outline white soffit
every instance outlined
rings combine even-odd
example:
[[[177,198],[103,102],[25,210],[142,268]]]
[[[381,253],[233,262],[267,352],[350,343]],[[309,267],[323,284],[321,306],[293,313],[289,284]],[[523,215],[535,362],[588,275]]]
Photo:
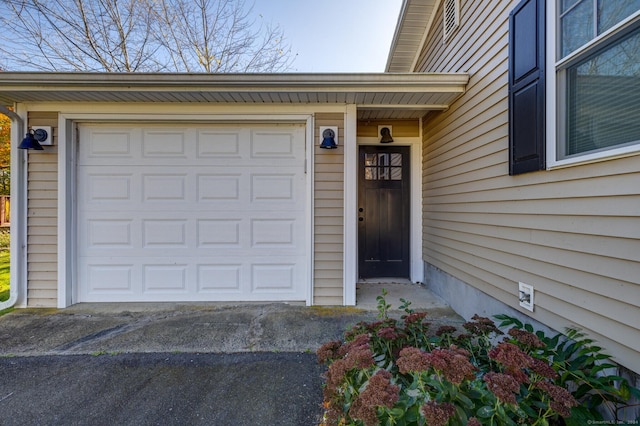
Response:
[[[386,66],[386,71],[391,73],[406,72],[413,72],[426,35],[432,24],[435,13],[441,1],[442,0],[404,0],[398,20],[395,33],[392,42]]]
[[[262,104],[356,104],[361,118],[407,118],[420,117],[427,111],[445,109],[465,91],[470,76],[463,73],[375,73],[353,74],[184,74],[144,73],[53,73],[1,72],[0,77],[0,104],[8,105],[24,102],[144,102]]]

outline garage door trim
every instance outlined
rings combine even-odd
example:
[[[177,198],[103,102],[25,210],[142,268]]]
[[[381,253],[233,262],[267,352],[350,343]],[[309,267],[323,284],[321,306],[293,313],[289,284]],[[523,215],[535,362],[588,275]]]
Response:
[[[65,307],[77,302],[78,279],[77,268],[77,257],[78,253],[76,220],[77,208],[76,202],[77,154],[76,144],[78,125],[83,123],[110,124],[118,123],[129,124],[140,122],[151,124],[166,123],[170,116],[171,122],[177,125],[202,124],[277,124],[304,124],[305,145],[304,208],[304,240],[306,255],[304,268],[305,282],[306,304],[311,306],[313,298],[313,181],[313,116],[309,114],[292,114],[270,115],[251,114],[235,115],[191,115],[183,120],[177,119],[175,115],[123,114],[61,114],[59,116],[59,143],[58,147],[59,181],[58,190],[59,194],[58,245],[58,266],[58,307]]]

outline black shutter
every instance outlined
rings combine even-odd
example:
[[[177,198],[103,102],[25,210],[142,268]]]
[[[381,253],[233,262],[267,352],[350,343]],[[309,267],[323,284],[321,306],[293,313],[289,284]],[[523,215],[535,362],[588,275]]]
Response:
[[[510,14],[509,29],[509,174],[513,175],[545,169],[545,0],[523,0]]]

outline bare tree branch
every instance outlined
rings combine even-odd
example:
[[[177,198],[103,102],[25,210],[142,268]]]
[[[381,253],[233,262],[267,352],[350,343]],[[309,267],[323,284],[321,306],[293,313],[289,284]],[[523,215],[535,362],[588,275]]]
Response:
[[[272,27],[252,18],[252,8],[243,0],[0,0],[0,20],[3,30],[0,34],[0,55],[3,59],[3,67],[10,70],[95,71],[118,72],[271,72],[288,70],[292,63],[291,50],[285,43],[282,31],[278,26]]]

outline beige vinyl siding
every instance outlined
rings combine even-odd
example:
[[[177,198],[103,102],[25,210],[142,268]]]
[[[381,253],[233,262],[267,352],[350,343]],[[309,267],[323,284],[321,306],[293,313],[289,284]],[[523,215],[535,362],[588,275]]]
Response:
[[[518,310],[518,280],[535,287],[535,312],[521,311],[554,328],[577,327],[588,332],[626,367],[640,373],[640,156],[636,156],[512,177],[508,175],[508,14],[517,1],[488,2],[476,0],[461,3],[460,29],[443,44],[441,25],[433,25],[419,59],[417,71],[438,72],[470,72],[471,78],[466,93],[445,112],[428,114],[423,121],[424,260]],[[441,6],[434,22],[443,22]]]
[[[315,120],[314,165],[314,305],[343,305],[343,268],[344,236],[343,232],[344,190],[344,115],[340,113],[330,114],[316,114]],[[321,135],[319,131],[320,126],[338,126],[338,138],[339,148],[331,150],[319,149]]]
[[[27,235],[28,250],[27,255],[27,305],[34,307],[55,307],[57,303],[57,153],[57,112],[28,112],[29,126],[52,126],[54,146],[48,146],[42,151],[28,151]]]

